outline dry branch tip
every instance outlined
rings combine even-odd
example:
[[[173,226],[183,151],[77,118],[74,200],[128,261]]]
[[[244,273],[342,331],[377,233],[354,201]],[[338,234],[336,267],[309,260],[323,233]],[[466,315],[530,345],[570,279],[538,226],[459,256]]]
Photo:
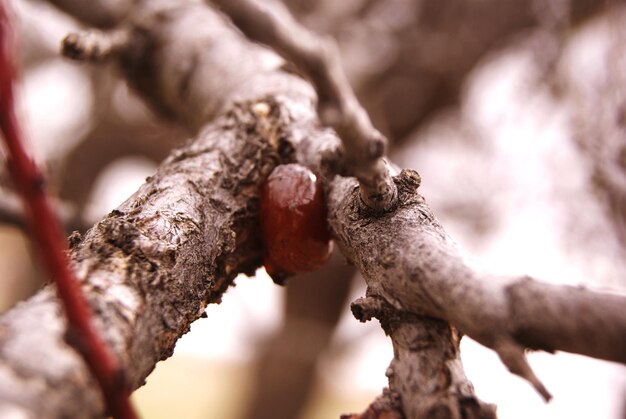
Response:
[[[374,297],[361,297],[350,304],[351,311],[354,317],[361,322],[366,322],[374,318],[379,318],[382,314],[384,309],[383,306],[383,302],[380,298]]]
[[[123,29],[107,32],[92,30],[68,34],[62,41],[60,51],[61,55],[73,60],[91,62],[97,63],[109,60],[118,56],[127,49],[130,37],[127,31]]]
[[[552,396],[551,394],[535,374],[528,362],[522,346],[507,338],[501,338],[493,347],[493,348],[499,356],[501,360],[509,370],[511,373],[515,374],[528,381],[543,398],[547,402],[551,401]]]

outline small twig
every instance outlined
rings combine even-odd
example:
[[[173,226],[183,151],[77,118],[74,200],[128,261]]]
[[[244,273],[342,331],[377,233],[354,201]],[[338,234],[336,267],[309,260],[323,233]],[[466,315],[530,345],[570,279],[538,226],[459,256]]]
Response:
[[[361,198],[368,207],[377,211],[387,211],[396,204],[396,189],[384,158],[387,142],[385,137],[374,128],[367,113],[358,101],[349,83],[341,65],[339,53],[336,45],[332,40],[323,38],[307,30],[293,18],[283,4],[269,0],[261,2],[246,0],[216,0],[211,2],[217,4],[247,36],[254,40],[268,45],[294,64],[310,78],[318,93],[318,112],[323,122],[335,129],[342,141],[348,171],[359,180]]]
[[[125,49],[128,44],[129,35],[127,31],[123,29],[113,30],[115,31],[106,32],[91,30],[78,33],[69,33],[63,40],[61,46],[61,54],[71,59],[82,61],[95,62],[102,62],[116,57]]]
[[[12,36],[8,14],[4,4],[0,2],[0,103],[2,111],[0,115],[0,127],[8,153],[8,167],[17,188],[20,192],[29,216],[32,234],[50,274],[56,284],[59,297],[62,301],[68,320],[68,335],[72,337],[72,342],[87,364],[100,385],[110,414],[117,418],[132,419],[136,416],[128,400],[128,393],[123,383],[122,375],[117,361],[98,334],[92,323],[92,314],[73,272],[69,267],[68,261],[63,249],[65,247],[61,228],[51,209],[48,199],[44,192],[44,178],[34,162],[22,145],[22,133],[14,109],[13,82],[15,71],[13,63]]]

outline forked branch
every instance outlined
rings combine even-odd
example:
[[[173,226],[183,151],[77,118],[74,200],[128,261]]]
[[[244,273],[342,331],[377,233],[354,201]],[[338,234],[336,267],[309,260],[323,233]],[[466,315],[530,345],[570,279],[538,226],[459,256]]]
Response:
[[[359,180],[361,197],[367,206],[378,212],[390,210],[396,202],[396,191],[387,165],[384,158],[387,144],[386,138],[374,128],[369,116],[357,99],[343,70],[337,46],[332,39],[322,37],[311,32],[297,22],[282,3],[271,0],[213,0],[224,12],[228,14],[243,32],[254,40],[268,45],[298,67],[312,82],[318,92],[318,112],[321,120],[335,130],[342,141],[348,174],[354,176]]]
[[[275,164],[296,159],[309,165],[324,165],[324,156],[335,155],[341,144],[334,132],[319,126],[315,92],[306,81],[285,70],[282,61],[269,51],[246,40],[217,13],[198,2],[158,0],[137,3],[127,23],[130,39],[118,57],[127,78],[157,110],[202,132],[189,145],[173,153],[137,193],[75,243],[71,252],[77,273],[87,291],[106,339],[121,359],[133,386],[139,386],[158,360],[169,357],[176,341],[210,302],[217,302],[238,272],[252,273],[260,258],[256,205],[259,185]],[[420,180],[415,172],[405,171],[393,180],[399,205],[383,214],[364,204],[356,179],[336,177],[330,182],[329,211],[333,232],[345,255],[363,272],[370,290],[363,309],[384,308],[377,312],[388,324],[397,355],[390,372],[390,403],[400,397],[403,412],[410,417],[424,417],[430,412],[451,412],[459,417],[489,417],[490,407],[477,402],[457,360],[459,331],[496,350],[510,369],[530,380],[545,397],[547,393],[524,364],[523,349],[565,350],[625,363],[626,298],[569,287],[548,285],[526,278],[497,278],[472,268],[416,191]],[[0,370],[0,381],[12,384],[0,387],[0,406],[17,405],[24,410],[66,413],[70,408],[94,418],[102,412],[81,364],[62,341],[55,301],[46,290],[0,318]],[[436,354],[439,374],[407,375],[420,360],[431,361]],[[42,356],[64,361],[47,370],[31,361]],[[40,371],[43,384],[36,388],[27,385],[27,372]],[[426,393],[432,403],[422,403]],[[78,393],[81,398],[64,397]]]

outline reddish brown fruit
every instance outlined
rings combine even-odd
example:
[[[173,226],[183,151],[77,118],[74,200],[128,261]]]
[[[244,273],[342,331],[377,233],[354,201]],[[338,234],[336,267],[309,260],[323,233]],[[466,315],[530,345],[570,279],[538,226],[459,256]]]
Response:
[[[264,253],[263,262],[267,272],[277,284],[282,284],[288,276],[311,271],[320,267],[329,259],[332,248],[326,218],[326,205],[323,189],[313,173],[305,167],[297,164],[278,165],[272,172],[262,186],[260,200],[260,221]]]

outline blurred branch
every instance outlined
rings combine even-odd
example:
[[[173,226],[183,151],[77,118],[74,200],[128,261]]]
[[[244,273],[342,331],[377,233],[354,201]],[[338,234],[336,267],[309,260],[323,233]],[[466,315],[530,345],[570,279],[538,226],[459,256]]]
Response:
[[[126,16],[134,2],[131,0],[95,0],[87,2],[80,0],[47,0],[47,1],[83,23],[87,25],[102,28],[110,28],[119,24]]]
[[[59,195],[63,200],[71,202],[82,214],[91,197],[90,192],[104,170],[114,161],[129,156],[147,158],[158,164],[164,159],[175,146],[180,146],[190,133],[179,125],[157,117],[125,86],[126,82],[111,72],[107,66],[100,67],[92,66],[92,83],[95,99],[94,120],[89,131],[80,140],[55,166],[54,176],[59,189]]]
[[[15,193],[7,191],[6,188],[2,188],[2,192],[0,195],[0,222],[15,226],[25,231],[28,227],[27,220],[23,212],[21,203]]]
[[[609,29],[606,38],[606,50],[602,57],[603,62],[596,72],[597,76],[595,83],[585,86],[570,80],[570,84],[563,86],[572,110],[573,140],[590,164],[592,173],[591,182],[594,189],[604,201],[609,215],[621,244],[626,248],[626,135],[626,60],[626,28],[626,8],[622,6],[604,18]]]
[[[388,135],[392,145],[404,140],[425,121],[444,108],[457,105],[468,75],[486,57],[526,30],[542,26],[556,14],[561,26],[559,36],[566,37],[574,26],[623,1],[613,3],[591,0],[538,0],[528,1],[506,0],[460,1],[452,0],[426,1],[406,0],[361,0],[358,14],[333,12],[337,7],[334,2],[316,2],[316,9],[302,11],[311,29],[334,37],[338,41],[344,67],[361,101],[370,114],[375,126]],[[303,10],[294,6],[293,11]]]
[[[14,193],[9,191],[4,188],[0,188],[0,223],[4,223],[9,224],[24,230],[28,230],[29,226],[18,197]],[[83,219],[79,212],[70,204],[60,201],[51,201],[54,211],[62,225],[66,233],[70,233],[75,230],[82,231],[87,230],[90,226],[87,221]]]
[[[289,419],[299,417],[316,382],[318,361],[328,346],[339,319],[347,305],[346,301],[355,271],[354,266],[347,265],[343,256],[336,252],[328,264],[316,271],[290,278],[286,288],[286,302],[284,310],[284,322],[282,328],[263,345],[259,358],[256,362],[256,379],[251,403],[247,407],[245,418],[252,419],[262,418]]]

